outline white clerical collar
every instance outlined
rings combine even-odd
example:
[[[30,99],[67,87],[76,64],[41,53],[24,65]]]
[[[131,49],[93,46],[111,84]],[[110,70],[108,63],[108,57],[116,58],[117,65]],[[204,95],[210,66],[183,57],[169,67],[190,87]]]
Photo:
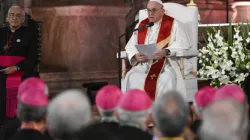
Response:
[[[154,23],[154,26],[159,26],[161,24],[162,20],[163,19],[159,20],[159,21]]]
[[[162,20],[159,21],[154,23],[154,24],[151,28],[152,30],[156,30],[160,27]]]

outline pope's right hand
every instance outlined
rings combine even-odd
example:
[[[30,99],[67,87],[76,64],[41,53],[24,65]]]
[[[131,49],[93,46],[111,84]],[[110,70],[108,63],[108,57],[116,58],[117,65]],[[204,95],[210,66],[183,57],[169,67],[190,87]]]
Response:
[[[139,62],[144,62],[148,60],[146,59],[148,59],[146,55],[139,53],[135,55],[136,60]]]

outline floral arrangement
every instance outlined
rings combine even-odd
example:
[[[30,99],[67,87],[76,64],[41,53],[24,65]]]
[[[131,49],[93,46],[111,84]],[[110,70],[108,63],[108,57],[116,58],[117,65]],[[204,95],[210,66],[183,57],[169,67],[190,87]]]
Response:
[[[210,79],[211,81],[210,85],[215,87],[219,87],[225,84],[236,84],[242,87],[245,77],[247,77],[250,70],[250,51],[246,47],[248,43],[250,43],[250,24],[238,24],[234,26],[231,23],[227,30],[228,34],[227,37],[224,37],[222,31],[218,29],[213,28],[208,31],[207,34],[206,46],[199,50],[199,63],[201,64],[201,68],[198,72],[199,77],[202,78]]]

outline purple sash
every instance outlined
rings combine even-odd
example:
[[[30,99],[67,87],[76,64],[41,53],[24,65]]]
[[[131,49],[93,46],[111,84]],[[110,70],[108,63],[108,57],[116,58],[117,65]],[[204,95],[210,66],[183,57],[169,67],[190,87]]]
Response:
[[[24,73],[24,71],[17,71],[7,76],[6,83],[6,116],[12,118],[16,116],[17,102],[17,94],[18,88],[21,82],[21,78]],[[25,59],[27,59],[26,58],[18,56],[0,56],[0,66],[6,67],[9,66],[14,66],[19,62]]]

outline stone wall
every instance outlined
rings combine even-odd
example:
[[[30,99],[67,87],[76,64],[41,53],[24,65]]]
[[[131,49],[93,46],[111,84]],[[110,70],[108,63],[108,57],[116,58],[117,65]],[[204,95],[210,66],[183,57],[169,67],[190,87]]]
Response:
[[[197,5],[198,6],[202,24],[213,23],[224,23],[227,21],[226,14],[226,1],[224,0],[194,0],[194,1]],[[133,12],[130,13],[136,13],[139,9],[147,8],[146,7],[147,0],[136,0],[136,2],[133,0],[126,0],[128,4],[133,5],[131,6],[133,11]],[[178,3],[184,5],[188,4],[191,1],[189,0],[166,0],[162,2],[171,2]],[[227,0],[229,1],[228,6],[229,4],[229,20],[232,15],[232,11],[233,12],[231,7],[234,1],[235,0]],[[133,15],[135,14],[131,14]]]
[[[41,77],[50,84],[51,88],[57,89],[58,87],[71,88],[80,88],[83,83],[89,82],[106,81],[112,84],[112,81],[117,79],[117,61],[116,57],[118,37],[121,34],[125,32],[125,16],[129,9],[128,7],[104,6],[82,6],[77,6],[57,7],[35,7],[31,8],[32,13],[34,20],[39,20],[43,22],[42,54],[41,63]]]

